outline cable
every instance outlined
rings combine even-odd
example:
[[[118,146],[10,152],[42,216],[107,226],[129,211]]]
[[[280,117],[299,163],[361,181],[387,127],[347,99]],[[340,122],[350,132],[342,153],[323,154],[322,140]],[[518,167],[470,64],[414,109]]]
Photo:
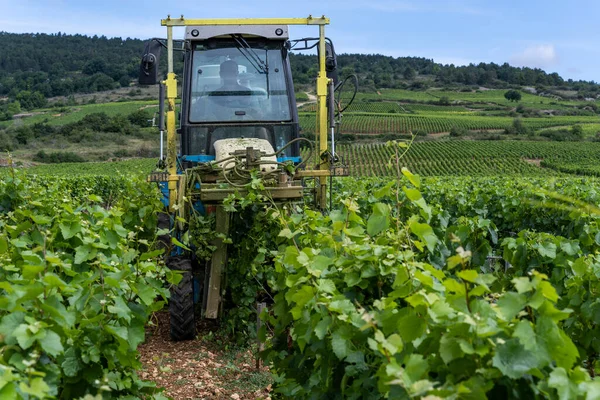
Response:
[[[354,88],[354,92],[350,100],[346,106],[342,109],[340,110],[339,108],[340,100],[338,96],[338,101],[336,101],[336,103],[338,107],[338,115],[344,112],[353,102],[356,96],[358,89],[358,79],[357,75],[353,74],[348,76],[337,85],[334,90],[337,91],[339,90],[338,94],[341,98],[342,89],[346,82],[351,78],[353,78]]]

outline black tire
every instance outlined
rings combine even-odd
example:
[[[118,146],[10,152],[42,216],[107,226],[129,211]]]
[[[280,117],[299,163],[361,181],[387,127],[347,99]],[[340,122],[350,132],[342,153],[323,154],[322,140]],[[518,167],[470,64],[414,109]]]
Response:
[[[194,339],[195,335],[194,296],[194,287],[192,269],[192,262],[189,258],[181,257],[171,257],[168,263],[169,269],[182,271],[183,278],[177,286],[172,286],[170,291],[171,295],[169,302],[170,322],[170,331],[171,339],[175,341],[189,340]]]

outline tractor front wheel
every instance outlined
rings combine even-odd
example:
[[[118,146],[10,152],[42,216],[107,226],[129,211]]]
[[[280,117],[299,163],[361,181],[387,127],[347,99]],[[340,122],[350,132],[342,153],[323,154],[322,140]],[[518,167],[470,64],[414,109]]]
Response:
[[[169,268],[173,270],[180,270],[183,276],[182,279],[177,286],[171,286],[171,294],[169,302],[170,322],[170,329],[171,339],[175,341],[189,340],[194,339],[195,335],[194,300],[194,286],[191,259],[184,257],[171,257],[168,263]]]

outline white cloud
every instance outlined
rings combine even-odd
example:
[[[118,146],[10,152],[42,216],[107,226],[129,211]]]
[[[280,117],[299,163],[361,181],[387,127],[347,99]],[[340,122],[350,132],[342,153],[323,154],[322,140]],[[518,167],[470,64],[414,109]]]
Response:
[[[540,44],[528,47],[521,52],[514,54],[511,58],[511,64],[522,66],[544,68],[557,64],[559,59],[554,44]]]

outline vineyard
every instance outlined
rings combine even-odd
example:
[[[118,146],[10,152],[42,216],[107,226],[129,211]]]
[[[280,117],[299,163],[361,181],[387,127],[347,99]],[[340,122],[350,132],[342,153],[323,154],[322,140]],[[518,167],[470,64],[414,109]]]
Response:
[[[323,214],[308,204],[274,204],[254,179],[245,198],[230,195],[225,204],[232,213],[222,317],[215,332],[201,329],[195,342],[217,337],[251,358],[258,338],[265,348],[258,356],[266,368],[253,370],[234,391],[238,398],[262,398],[265,393],[284,398],[370,398],[491,399],[522,398],[600,399],[600,304],[597,300],[600,239],[600,169],[595,165],[600,156],[600,142],[431,140],[408,143],[343,142],[335,150],[349,168],[352,177],[333,179],[332,208]],[[178,398],[175,385],[186,385],[186,397],[230,397],[231,392],[213,388],[208,370],[196,371],[184,367],[192,361],[172,355],[182,365],[173,370],[163,365],[164,350],[140,360],[140,348],[150,335],[161,335],[154,325],[169,301],[169,287],[182,277],[165,267],[165,256],[192,250],[196,257],[210,255],[215,221],[196,214],[180,239],[159,246],[158,215],[164,211],[156,185],[145,182],[145,175],[155,168],[156,159],[134,159],[117,162],[61,164],[0,169],[0,379],[0,399]],[[483,116],[478,112],[505,112],[500,93],[481,93],[481,103],[445,105],[400,102],[403,96],[437,99],[441,93],[394,92],[387,101],[360,101],[344,115],[342,133],[387,134],[448,132],[453,126],[471,130],[498,130],[510,127],[514,119],[505,115]],[[522,120],[532,130],[581,124],[586,135],[593,136],[600,124],[591,116],[555,116]],[[194,363],[220,366],[210,372],[231,377],[231,361],[224,368],[211,352],[194,354]],[[305,110],[300,112],[304,133],[314,129],[315,114]],[[256,302],[267,302],[266,310],[258,317]],[[74,121],[79,117],[68,113],[53,118]],[[28,123],[50,118],[48,114],[35,116]],[[92,106],[72,113],[100,110]],[[133,111],[146,105],[130,104]],[[117,114],[118,105],[106,112]]]
[[[290,216],[269,203],[235,203],[239,213],[250,207],[255,218],[231,231],[233,260],[226,270],[232,295],[226,298],[223,327],[242,342],[254,341],[256,315],[250,306],[268,290],[273,300],[261,317],[264,325],[259,334],[266,347],[263,358],[273,374],[273,390],[284,397],[413,398],[428,396],[451,399],[468,392],[475,398],[506,398],[515,395],[533,397],[599,399],[600,391],[597,333],[600,329],[595,292],[600,286],[596,273],[600,211],[591,205],[600,203],[600,184],[593,178],[446,177],[421,179],[404,168],[400,177],[336,180],[332,211],[325,215],[305,207],[295,206]],[[164,398],[159,389],[138,377],[137,346],[144,341],[144,328],[153,310],[161,309],[167,300],[166,280],[178,279],[163,268],[159,250],[154,250],[156,217],[161,207],[156,187],[134,177],[152,168],[150,162],[131,162],[86,164],[98,171],[76,171],[78,164],[54,166],[57,177],[49,180],[50,167],[5,173],[0,184],[0,253],[2,288],[0,319],[1,365],[0,392],[3,398],[79,398],[87,394],[116,398]],[[483,143],[436,142],[414,144],[400,164],[452,156],[457,160],[496,155],[510,161],[525,157],[551,157],[562,144],[531,142],[509,147],[503,142]],[[395,164],[393,146],[353,146],[357,158],[379,154],[379,165]],[[576,156],[593,158],[600,149],[589,147],[584,151],[570,143],[554,160],[566,162]]]
[[[514,118],[509,117],[466,115],[452,115],[435,113],[414,115],[410,114],[357,114],[349,113],[344,115],[340,131],[344,133],[363,134],[367,135],[374,134],[422,132],[431,133],[449,132],[453,126],[469,130],[500,130],[508,128],[513,124]],[[523,123],[526,127],[536,130],[558,126],[568,126],[576,124],[597,124],[599,118],[590,116],[556,116],[541,118],[524,118]],[[315,114],[307,113],[300,113],[300,123],[304,132],[314,132],[316,121]]]
[[[582,175],[600,176],[600,171],[596,165],[600,155],[600,143],[519,141],[426,141],[413,143],[402,159],[402,165],[423,176],[552,176],[564,173]],[[381,143],[352,144],[337,144],[336,152],[348,166],[352,176],[394,176],[396,172],[395,167],[390,164],[395,154],[395,147]],[[133,159],[128,161],[93,163],[69,163],[45,165],[41,164],[27,169],[28,173],[43,176],[81,176],[92,175],[121,176],[144,175],[150,172],[156,165],[156,159]],[[7,173],[8,169],[0,169],[0,176]],[[302,155],[309,156],[306,149]]]
[[[427,134],[449,132],[453,127],[470,131],[504,130],[510,127],[516,118],[520,118],[524,126],[532,133],[538,132],[543,129],[555,127],[568,127],[578,124],[583,126],[585,136],[595,136],[599,131],[596,113],[597,101],[558,100],[522,92],[522,97],[518,104],[509,101],[504,97],[505,91],[501,90],[453,91],[432,90],[422,91],[413,91],[397,89],[388,89],[372,93],[358,93],[354,102],[345,110],[339,132],[350,134],[372,135],[377,134],[398,134],[416,132]],[[316,104],[305,104],[299,108],[300,124],[305,132],[314,133]],[[342,105],[350,99],[344,99]]]
[[[418,178],[405,171],[406,178],[399,182],[380,180],[349,181],[339,188],[341,207],[327,217],[308,212],[287,222],[281,234],[288,245],[275,256],[276,302],[268,321],[275,326],[275,338],[292,331],[290,340],[274,340],[269,359],[280,377],[277,391],[288,397],[331,397],[340,393],[347,398],[424,398],[460,398],[459,392],[468,398],[598,398],[596,334],[599,321],[591,310],[598,306],[592,291],[598,287],[596,250],[598,246],[597,208],[573,207],[571,198],[598,203],[596,181],[557,180],[473,179],[428,180],[422,186]],[[552,195],[556,189],[569,198]]]
[[[416,173],[425,176],[543,176],[559,175],[561,172],[585,175],[597,175],[598,168],[594,166],[600,156],[600,143],[508,141],[429,141],[425,142],[413,142],[402,159],[401,165]],[[336,152],[348,166],[352,176],[396,176],[396,168],[391,161],[396,155],[396,147],[390,144],[370,143],[366,144],[344,144],[336,146]]]

